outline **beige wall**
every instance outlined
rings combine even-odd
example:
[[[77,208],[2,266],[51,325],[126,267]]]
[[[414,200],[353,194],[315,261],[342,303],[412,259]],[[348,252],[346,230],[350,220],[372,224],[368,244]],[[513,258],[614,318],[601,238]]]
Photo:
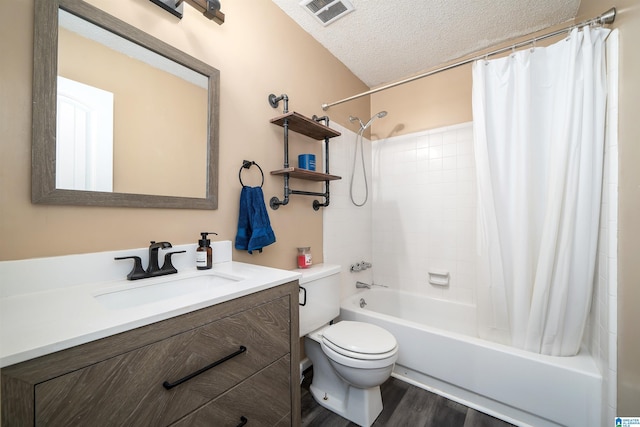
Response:
[[[467,122],[472,120],[471,101],[471,65],[466,65],[381,92],[371,96],[372,114],[385,109],[389,115],[382,120],[374,122],[372,134],[372,139],[379,139]]]
[[[115,2],[110,0],[89,0],[92,4],[211,65],[221,71],[220,122],[220,180],[218,211],[79,207],[32,205],[30,199],[31,95],[33,57],[33,0],[23,0],[15,4],[11,14],[0,14],[0,50],[4,56],[0,81],[0,221],[0,260],[7,260],[142,247],[148,245],[149,240],[168,240],[175,244],[196,243],[200,231],[217,231],[220,239],[235,239],[240,187],[237,177],[243,159],[257,161],[266,173],[264,187],[265,199],[283,196],[282,177],[271,177],[268,172],[282,167],[282,129],[269,123],[270,118],[281,113],[283,104],[276,111],[269,106],[267,98],[270,93],[286,93],[290,99],[289,108],[306,115],[324,115],[320,105],[368,89],[336,59],[295,24],[269,0],[233,1],[222,4],[227,21],[220,26],[205,18],[189,5],[184,5],[185,17],[179,20],[148,1]],[[285,268],[295,268],[296,246],[311,246],[315,261],[322,261],[322,211],[312,211],[312,197],[292,196],[290,204],[275,211],[267,208],[278,241],[260,254],[249,255],[234,250],[234,260]],[[365,116],[370,112],[368,99],[335,108],[328,112],[331,120],[347,126],[349,114]],[[291,155],[303,152],[321,153],[320,143],[291,136]],[[248,186],[258,184],[257,169],[253,168],[242,176]],[[296,188],[322,191],[321,184],[292,181]]]
[[[640,341],[638,309],[640,305],[640,226],[640,169],[637,164],[640,159],[640,122],[638,118],[638,101],[640,97],[640,51],[638,47],[640,40],[640,4],[635,0],[582,0],[578,19],[585,19],[598,15],[614,5],[619,13],[612,27],[620,29],[619,124],[619,156],[618,257],[618,416],[637,416],[640,412]]]

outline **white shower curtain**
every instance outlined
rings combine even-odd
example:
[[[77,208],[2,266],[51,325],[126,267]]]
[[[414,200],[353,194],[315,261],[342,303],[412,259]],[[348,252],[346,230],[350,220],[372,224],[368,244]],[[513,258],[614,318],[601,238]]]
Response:
[[[596,258],[603,166],[606,95],[605,38],[610,30],[586,27],[583,31],[573,30],[566,39],[546,48],[526,49],[496,60],[480,60],[473,63],[473,105],[475,149],[478,185],[478,245],[481,268],[478,287],[479,331],[481,336],[538,353],[561,356],[575,355],[579,350],[590,307]]]

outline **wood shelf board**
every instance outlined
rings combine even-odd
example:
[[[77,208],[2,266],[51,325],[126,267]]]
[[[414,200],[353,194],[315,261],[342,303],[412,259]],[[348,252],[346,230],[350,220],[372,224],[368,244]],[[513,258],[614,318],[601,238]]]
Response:
[[[283,169],[272,171],[271,172],[272,175],[282,175],[289,174],[290,177],[314,181],[323,181],[340,180],[342,177],[334,175],[293,167],[289,167]]]
[[[284,127],[284,123],[288,118],[288,129],[300,134],[305,135],[317,140],[323,140],[326,138],[333,138],[341,135],[341,133],[303,115],[294,111],[292,111],[269,120],[272,123]]]

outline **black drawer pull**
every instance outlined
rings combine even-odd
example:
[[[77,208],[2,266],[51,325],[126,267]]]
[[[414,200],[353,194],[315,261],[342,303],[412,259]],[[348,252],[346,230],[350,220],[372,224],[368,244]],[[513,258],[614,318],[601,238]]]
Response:
[[[214,367],[219,365],[236,356],[246,351],[248,349],[244,346],[240,346],[239,350],[233,353],[228,355],[217,361],[207,366],[180,379],[173,383],[166,381],[163,384],[164,388],[168,390],[173,388],[197,376]]]
[[[248,420],[246,417],[242,416],[240,418],[241,422],[237,425],[237,427],[241,427],[247,424]]]

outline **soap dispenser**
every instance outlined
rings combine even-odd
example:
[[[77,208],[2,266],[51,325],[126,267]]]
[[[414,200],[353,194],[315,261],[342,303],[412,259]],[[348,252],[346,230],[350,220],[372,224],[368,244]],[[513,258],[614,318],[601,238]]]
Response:
[[[210,245],[210,239],[207,238],[208,234],[213,234],[218,235],[214,232],[201,232],[201,239],[198,241],[199,245],[196,251],[196,266],[198,270],[212,269],[212,249]]]

